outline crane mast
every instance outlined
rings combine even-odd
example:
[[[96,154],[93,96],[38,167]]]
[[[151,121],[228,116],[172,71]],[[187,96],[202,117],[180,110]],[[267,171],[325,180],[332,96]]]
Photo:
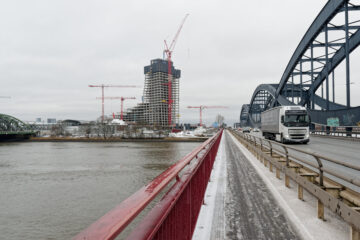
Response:
[[[88,85],[88,87],[92,87],[92,88],[94,87],[101,88],[102,94],[102,98],[101,96],[102,102],[102,122],[104,122],[104,97],[105,99],[104,94],[104,88],[114,87],[117,88],[138,88],[141,86],[131,85],[110,85],[102,84],[100,85]]]
[[[120,99],[121,103],[120,115],[120,119],[123,120],[123,104],[124,100],[131,99],[136,99],[136,97],[126,97],[120,96],[122,97],[104,97],[104,99],[108,99],[113,100]],[[103,99],[101,98],[96,98],[99,99]]]
[[[199,109],[200,117],[200,126],[202,126],[202,113],[203,109],[210,108],[228,108],[225,106],[211,106],[202,105],[198,106],[188,106],[188,108],[194,108]]]
[[[164,39],[165,47],[164,53],[165,53],[167,57],[168,67],[168,84],[167,82],[168,88],[168,125],[171,126],[172,126],[172,105],[173,101],[172,96],[172,70],[171,65],[172,59],[172,54],[176,44],[178,38],[185,21],[189,15],[190,14],[186,14],[179,27],[169,47],[167,43]]]

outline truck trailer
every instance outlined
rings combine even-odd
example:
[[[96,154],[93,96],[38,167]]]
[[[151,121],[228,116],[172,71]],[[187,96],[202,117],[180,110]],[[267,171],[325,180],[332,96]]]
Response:
[[[265,139],[273,140],[284,143],[303,143],[305,144],[309,142],[309,132],[310,118],[308,113],[305,107],[299,106],[280,106],[268,110],[261,113],[261,127],[262,133]]]

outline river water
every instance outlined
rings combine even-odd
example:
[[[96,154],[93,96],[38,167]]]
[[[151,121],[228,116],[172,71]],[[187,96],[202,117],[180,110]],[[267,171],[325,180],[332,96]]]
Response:
[[[0,143],[0,239],[69,239],[103,215],[159,174],[172,164],[195,148],[200,143],[171,143],[167,142],[145,143],[111,143],[27,142],[17,142],[13,143]]]

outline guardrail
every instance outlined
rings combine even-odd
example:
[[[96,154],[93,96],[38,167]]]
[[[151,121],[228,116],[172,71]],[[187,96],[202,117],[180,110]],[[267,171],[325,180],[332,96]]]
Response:
[[[356,132],[340,131],[326,131],[318,130],[315,130],[311,131],[311,134],[325,136],[341,137],[346,138],[352,138],[359,139],[360,141],[360,132]]]
[[[285,186],[290,188],[290,178],[298,184],[298,198],[303,200],[303,189],[305,189],[318,199],[318,218],[324,219],[324,206],[326,206],[343,218],[352,228],[353,239],[358,239],[360,232],[360,166],[325,157],[318,154],[309,152],[259,137],[232,131],[233,135],[259,159],[272,172],[274,167],[276,170],[276,177],[280,179],[280,172],[283,172],[285,176]]]
[[[163,172],[151,182],[139,190],[94,223],[82,232],[77,235],[74,239],[115,239],[149,204],[155,198],[161,196],[163,188],[168,187],[169,189],[160,200],[141,221],[126,239],[132,240],[153,239],[191,239],[200,209],[203,202],[204,195],[210,176],[212,168],[217,152],[222,134],[222,130],[193,151]]]
[[[311,132],[312,134],[321,135],[333,136],[340,137],[355,138],[359,138],[360,136],[360,126],[331,126],[323,125],[315,123],[312,123],[311,128]]]

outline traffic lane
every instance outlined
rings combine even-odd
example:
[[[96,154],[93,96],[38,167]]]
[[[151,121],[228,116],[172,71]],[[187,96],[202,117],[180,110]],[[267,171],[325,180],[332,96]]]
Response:
[[[287,146],[309,152],[310,153],[315,153],[331,159],[335,159],[341,161],[345,163],[349,163],[360,167],[360,142],[341,139],[328,138],[315,136],[310,135],[310,142],[307,144],[286,144]],[[260,132],[252,132],[251,135],[263,138],[262,133]],[[314,160],[309,157],[309,159]]]
[[[324,137],[310,136],[310,141],[308,145],[291,144],[292,147],[306,151],[313,152],[328,158],[335,159],[347,163],[353,164],[360,167],[360,142],[356,141],[352,141],[340,139],[328,138]]]
[[[352,141],[346,140],[311,136],[309,144],[284,144],[287,146],[297,149],[305,151],[310,153],[314,153],[336,160],[346,163],[349,163],[356,166],[360,166],[360,143]],[[360,192],[360,187],[352,184],[344,180],[327,173],[326,174],[326,170],[334,171],[346,178],[350,178],[354,179],[359,177],[359,171],[334,163],[327,161],[322,159],[321,162],[325,171],[324,175],[341,184],[352,189],[357,192]],[[317,160],[313,156],[299,152],[295,150],[288,149],[290,156],[294,156],[295,158],[303,160],[301,163],[309,163],[304,165],[313,170],[317,172],[319,171],[310,165],[318,166]],[[276,144],[273,144],[273,148],[278,151],[284,153],[284,148]],[[263,138],[261,133],[250,133],[252,135]]]
[[[300,239],[290,223],[285,217],[283,212],[263,181],[249,161],[242,153],[230,137],[226,131],[225,137],[227,164],[227,172],[228,176],[227,180],[226,201],[226,206],[225,213],[227,230],[227,239]]]

